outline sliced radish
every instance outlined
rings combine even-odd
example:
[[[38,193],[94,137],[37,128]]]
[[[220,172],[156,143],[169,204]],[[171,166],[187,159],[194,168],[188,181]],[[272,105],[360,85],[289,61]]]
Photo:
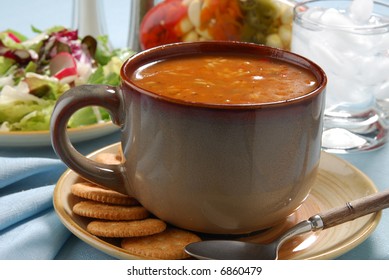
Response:
[[[72,81],[76,78],[77,74],[77,65],[75,60],[73,56],[70,54],[66,52],[59,52],[55,57],[51,59],[49,66],[51,75],[64,82],[70,82]]]
[[[74,71],[68,68],[63,70],[59,72],[58,73],[58,74],[53,77],[56,77],[59,81],[60,79],[61,83],[69,84],[74,81],[75,81],[77,77],[77,73],[73,74],[70,73],[74,73]]]

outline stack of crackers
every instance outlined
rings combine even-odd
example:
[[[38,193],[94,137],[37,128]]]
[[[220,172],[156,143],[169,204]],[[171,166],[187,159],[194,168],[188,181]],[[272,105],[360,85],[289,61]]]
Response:
[[[99,237],[120,239],[121,247],[130,253],[142,258],[153,259],[182,259],[190,257],[184,252],[185,245],[202,240],[197,235],[191,232],[174,227],[155,217],[150,213],[134,198],[86,181],[73,184],[71,188],[72,194],[82,199],[72,207],[75,214],[91,219],[86,229],[90,233]],[[111,164],[118,164],[121,160],[120,155],[108,153],[102,153],[97,156],[95,160],[102,163]]]

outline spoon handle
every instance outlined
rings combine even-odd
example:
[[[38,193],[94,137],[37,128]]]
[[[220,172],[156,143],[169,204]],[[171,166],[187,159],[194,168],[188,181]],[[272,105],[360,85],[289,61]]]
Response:
[[[355,219],[363,216],[389,207],[389,190],[385,190],[387,191],[380,192],[346,203],[345,205],[325,211],[317,215],[321,217],[323,224],[323,229],[332,227]]]

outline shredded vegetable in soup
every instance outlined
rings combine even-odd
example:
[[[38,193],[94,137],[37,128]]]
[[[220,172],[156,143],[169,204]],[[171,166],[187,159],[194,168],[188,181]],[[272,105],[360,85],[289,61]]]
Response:
[[[191,102],[211,104],[253,104],[273,102],[292,99],[307,94],[319,86],[317,80],[311,72],[304,68],[280,60],[250,56],[243,56],[223,55],[219,56],[203,55],[191,56],[162,60],[145,65],[134,73],[132,79],[135,84],[144,89],[170,98]]]

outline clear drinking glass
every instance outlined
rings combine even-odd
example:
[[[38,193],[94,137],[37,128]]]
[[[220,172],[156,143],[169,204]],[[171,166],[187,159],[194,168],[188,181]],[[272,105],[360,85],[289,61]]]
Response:
[[[132,0],[130,3],[130,17],[128,40],[127,46],[131,49],[137,52],[141,50],[139,39],[139,31],[141,22],[145,14],[154,6],[155,2],[154,0]]]
[[[381,2],[368,0],[325,0],[327,1],[317,0],[299,3],[295,6],[291,50],[312,60],[321,66],[326,72],[328,80],[322,149],[330,152],[343,153],[372,150],[382,146],[388,140],[389,118],[389,5]]]
[[[103,11],[103,0],[73,0],[73,17],[72,28],[77,29],[78,31],[78,36],[83,37],[89,35],[96,37],[102,35],[107,35],[107,31],[105,19]]]

